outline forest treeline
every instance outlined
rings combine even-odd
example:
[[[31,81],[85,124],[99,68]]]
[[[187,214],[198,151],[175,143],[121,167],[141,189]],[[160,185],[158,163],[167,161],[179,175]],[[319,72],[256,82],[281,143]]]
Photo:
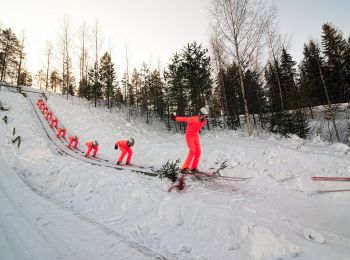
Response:
[[[101,35],[101,28],[97,21],[90,29],[84,22],[79,28],[77,33],[73,35],[68,18],[62,18],[56,48],[51,42],[47,42],[43,55],[45,61],[42,69],[32,75],[25,66],[25,36],[18,37],[10,28],[0,28],[0,80],[20,85],[32,85],[34,80],[37,86],[48,91],[59,92],[67,96],[76,95],[91,101],[95,106],[104,105],[108,108],[124,106],[127,110],[130,117],[136,114],[143,114],[147,123],[155,117],[166,123],[170,130],[169,114],[175,112],[180,115],[196,115],[201,107],[206,106],[210,109],[210,127],[221,127],[231,129],[246,127],[249,135],[256,129],[263,129],[284,135],[291,133],[306,137],[309,129],[308,121],[313,118],[317,106],[325,106],[325,117],[331,124],[335,138],[339,141],[344,141],[338,132],[336,115],[339,103],[350,103],[350,37],[346,38],[340,29],[328,21],[320,26],[320,40],[312,39],[304,44],[302,60],[297,64],[288,50],[288,40],[279,33],[275,15],[276,10],[272,7],[253,0],[212,0],[210,8],[211,24],[210,46],[204,47],[198,42],[189,42],[180,50],[175,50],[171,59],[164,68],[151,68],[145,63],[131,70],[126,66],[124,74],[118,79],[110,50],[102,51],[103,41]],[[125,59],[128,63],[127,50]]]

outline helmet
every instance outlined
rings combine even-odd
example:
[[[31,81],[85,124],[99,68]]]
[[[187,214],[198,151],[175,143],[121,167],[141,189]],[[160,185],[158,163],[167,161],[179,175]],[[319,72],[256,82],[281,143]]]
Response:
[[[99,144],[97,140],[95,140],[94,143],[95,147],[96,146]]]
[[[208,116],[209,112],[207,108],[206,107],[202,107],[199,112],[202,116],[203,115]]]
[[[135,141],[133,137],[130,137],[128,140],[128,144],[129,146],[133,146],[135,143]]]
[[[77,140],[78,138],[77,134],[76,136],[75,134],[74,139]]]

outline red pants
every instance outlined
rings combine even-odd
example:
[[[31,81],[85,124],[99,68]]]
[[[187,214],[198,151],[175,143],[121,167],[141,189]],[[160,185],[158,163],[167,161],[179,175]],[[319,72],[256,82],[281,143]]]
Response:
[[[87,152],[85,156],[89,157],[87,156],[89,156],[92,149],[94,149],[93,157],[96,157],[96,155],[98,151],[98,147],[94,147],[96,148],[88,146],[88,148]]]
[[[125,148],[120,146],[118,147],[120,148],[122,152],[118,160],[119,163],[121,163],[126,154],[128,154],[127,158],[126,163],[130,163],[133,152],[130,147]]]
[[[58,139],[59,138],[62,136],[64,139],[66,135],[66,128],[64,131],[62,128],[58,128],[57,135]]]
[[[75,142],[74,148],[77,148],[78,144],[78,140],[70,139],[69,142],[68,147],[70,148],[74,141],[74,144]]]
[[[192,169],[198,168],[199,161],[201,154],[201,148],[199,140],[199,137],[197,136],[186,135],[186,142],[189,149],[189,152],[187,157],[186,160],[181,168],[182,169],[187,169],[185,168]]]

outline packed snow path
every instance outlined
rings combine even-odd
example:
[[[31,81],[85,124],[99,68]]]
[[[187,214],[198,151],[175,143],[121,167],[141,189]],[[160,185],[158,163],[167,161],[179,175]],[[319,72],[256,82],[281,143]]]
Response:
[[[0,229],[0,259],[145,259],[162,259],[162,257],[154,252],[134,242],[128,240],[122,235],[105,226],[94,221],[66,207],[60,202],[49,197],[43,194],[24,179],[27,173],[15,168],[11,169],[6,167],[6,163],[0,158],[0,202],[1,206],[0,215],[1,220]]]
[[[300,140],[291,140],[284,143],[273,139],[244,138],[226,133],[221,136],[206,135],[201,139],[206,150],[203,154],[203,166],[215,165],[216,158],[230,159],[226,174],[237,176],[256,176],[252,181],[234,183],[215,182],[211,183],[191,182],[186,193],[167,193],[168,182],[122,170],[92,165],[60,153],[58,147],[48,138],[29,101],[20,95],[0,92],[0,99],[10,106],[8,125],[0,124],[0,146],[1,184],[7,194],[13,192],[12,201],[16,203],[34,204],[31,211],[33,215],[51,215],[48,211],[40,212],[39,208],[58,208],[84,222],[90,223],[92,227],[81,225],[79,229],[56,231],[58,238],[65,242],[78,232],[81,245],[74,247],[74,243],[67,242],[76,254],[67,259],[118,259],[123,258],[123,252],[118,252],[125,250],[126,258],[142,259],[160,254],[171,259],[346,259],[350,254],[350,244],[349,195],[345,193],[314,195],[312,191],[323,188],[328,189],[349,185],[345,183],[315,183],[310,180],[311,176],[322,173],[345,176],[350,168],[349,159],[337,146],[307,144],[300,149],[295,148]],[[118,129],[117,135],[138,135],[135,160],[150,161],[156,155],[152,163],[157,168],[164,160],[182,157],[187,152],[182,135],[170,135],[161,131],[151,132],[141,126],[123,125],[123,119],[114,118],[118,125],[114,125],[110,115],[102,110],[85,109],[80,99],[74,103],[58,96],[50,96],[49,104],[67,125],[86,140],[94,135],[101,137],[102,153],[109,158],[115,158],[116,151],[111,152],[115,137],[111,129]],[[114,234],[112,240],[119,246],[111,255],[107,245],[98,244],[99,239],[104,241],[105,232]],[[20,150],[11,143],[12,127],[17,127],[17,133],[24,137]],[[97,240],[96,244],[83,243],[84,237],[93,226],[102,233],[91,233],[92,240]],[[42,199],[37,200],[28,194],[28,201],[23,202],[21,184]],[[62,256],[54,250],[59,245],[49,242],[47,248],[52,248],[49,259]],[[10,236],[17,236],[18,230],[28,230],[20,220],[16,229],[9,231]],[[28,249],[40,245],[28,239],[23,241]],[[133,241],[149,253],[144,254],[126,241]],[[13,181],[16,185],[10,185],[7,175],[17,176]],[[1,214],[1,228],[9,226]],[[6,256],[11,256],[8,241],[5,251]],[[67,226],[74,225],[74,221],[66,219]],[[66,149],[64,143],[57,142],[60,148]],[[95,251],[95,253],[78,254],[77,252]],[[118,244],[120,240],[125,241],[126,247]],[[48,207],[45,202],[54,204]]]

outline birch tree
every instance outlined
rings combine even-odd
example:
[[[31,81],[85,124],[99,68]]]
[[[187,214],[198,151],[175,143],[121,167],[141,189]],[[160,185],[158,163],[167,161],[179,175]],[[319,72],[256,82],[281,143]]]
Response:
[[[244,115],[249,136],[252,135],[252,127],[245,90],[244,73],[256,50],[258,48],[262,41],[268,25],[272,19],[274,11],[273,8],[268,6],[266,0],[212,0],[211,3],[210,12],[213,30],[218,33],[219,38],[222,42],[226,52],[232,61],[237,65],[240,79],[240,84],[244,105]]]

